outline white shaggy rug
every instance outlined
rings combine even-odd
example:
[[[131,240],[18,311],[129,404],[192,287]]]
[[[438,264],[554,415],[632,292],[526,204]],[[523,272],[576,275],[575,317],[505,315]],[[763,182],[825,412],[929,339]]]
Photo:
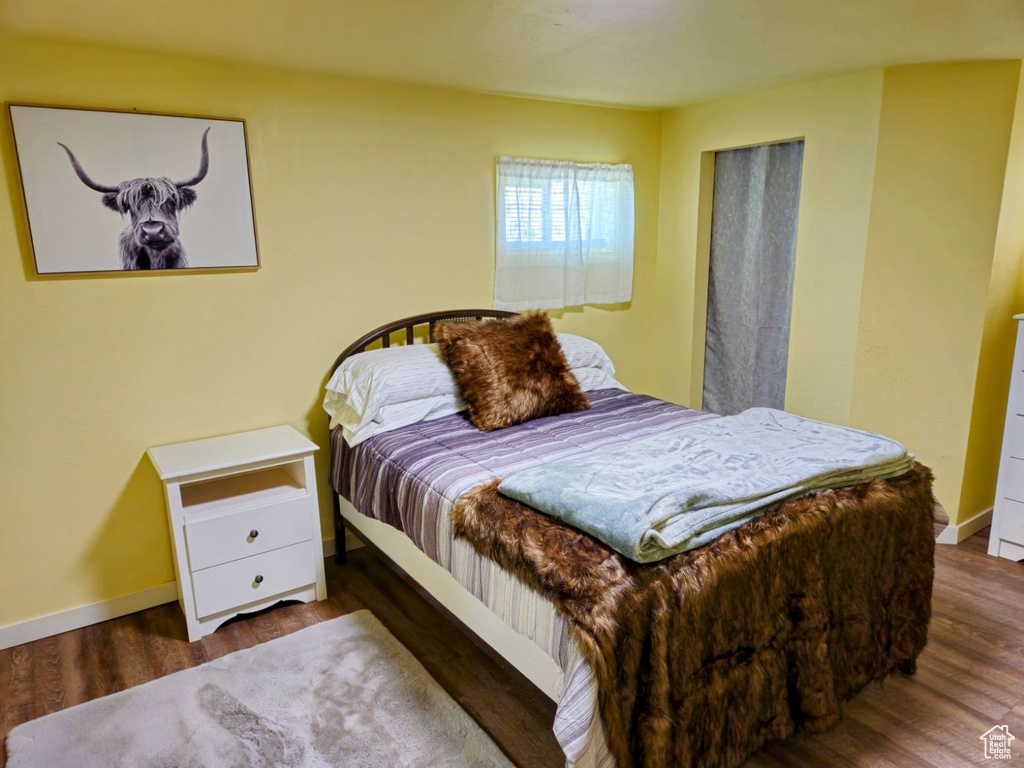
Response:
[[[512,765],[491,740],[370,612],[363,610],[166,677],[23,724],[8,734],[8,768],[103,768],[324,767],[460,766],[507,767]]]

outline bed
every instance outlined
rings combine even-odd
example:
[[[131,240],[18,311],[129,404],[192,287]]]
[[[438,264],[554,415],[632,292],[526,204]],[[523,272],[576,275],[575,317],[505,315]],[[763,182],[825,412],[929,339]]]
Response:
[[[930,516],[930,475],[922,467],[912,478],[853,493],[787,505],[767,522],[741,528],[730,550],[715,543],[686,565],[694,568],[715,567],[716,584],[724,562],[743,583],[745,562],[776,556],[808,533],[829,530],[814,546],[832,546],[823,573],[801,579],[850,579],[848,548],[838,539],[841,531],[882,541],[874,569],[880,575],[861,590],[865,601],[810,609],[808,595],[785,595],[788,626],[803,626],[816,609],[826,619],[815,618],[841,653],[828,655],[827,670],[840,682],[819,702],[822,681],[789,680],[806,662],[797,660],[806,634],[752,641],[744,635],[757,629],[754,608],[745,605],[751,595],[736,596],[729,615],[740,623],[725,631],[706,607],[686,618],[696,633],[709,621],[732,648],[723,672],[719,650],[701,648],[698,673],[687,678],[700,688],[672,694],[657,702],[615,701],[599,649],[601,629],[587,626],[571,609],[571,591],[548,583],[542,567],[531,570],[528,556],[496,541],[473,540],[470,520],[480,521],[478,540],[505,524],[526,535],[570,537],[570,549],[596,553],[595,564],[608,556],[588,537],[522,508],[512,509],[491,492],[495,480],[568,456],[610,448],[715,417],[621,389],[591,391],[589,411],[540,419],[490,433],[480,432],[459,414],[406,426],[350,447],[337,428],[331,434],[331,464],[338,562],[343,562],[346,525],[469,634],[521,673],[558,704],[554,730],[569,767],[677,764],[736,765],[768,739],[830,727],[837,719],[839,704],[869,682],[898,670],[911,671],[925,640],[930,608],[932,542]],[[432,340],[437,323],[509,317],[514,313],[491,310],[455,310],[416,316],[387,324],[358,339],[341,354],[333,367],[371,347]],[[777,665],[780,691],[765,691],[763,698],[785,700],[761,706],[744,721],[729,714],[752,696],[751,680],[763,679]],[[626,565],[633,578],[645,580],[657,567]],[[787,708],[801,695],[800,718],[792,718]],[[648,662],[641,660],[629,674],[649,675]],[[652,656],[653,650],[641,647],[636,654]],[[645,677],[638,686],[659,687]],[[889,519],[906,519],[902,528]],[[520,527],[532,519],[532,531]]]

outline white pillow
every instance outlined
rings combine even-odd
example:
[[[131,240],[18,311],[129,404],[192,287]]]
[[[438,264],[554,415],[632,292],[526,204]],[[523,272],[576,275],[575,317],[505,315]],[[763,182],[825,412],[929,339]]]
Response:
[[[611,372],[602,368],[592,368],[580,368],[572,369],[572,373],[577,380],[582,391],[586,392],[604,389],[617,389],[626,390],[627,388],[615,379]]]
[[[564,333],[556,333],[557,337],[570,369],[585,368],[599,368],[607,371],[610,375],[614,375],[615,369],[611,360],[599,344],[587,338],[572,334]]]
[[[454,380],[436,344],[408,345],[359,353],[344,360],[327,384],[324,408],[331,417],[331,429],[341,424],[347,442],[353,446],[376,434],[420,421],[449,415],[465,408]]]
[[[331,417],[330,428],[341,425],[346,442],[352,447],[375,435],[422,421],[437,419],[466,409],[457,385],[436,344],[419,344],[373,350],[353,355],[342,363],[328,382],[323,407]],[[583,391],[612,388],[625,389],[614,377],[614,366],[599,344],[584,338],[569,334],[557,334],[571,370]]]
[[[380,405],[372,417],[367,417],[343,405],[331,419],[331,428],[340,423],[343,429],[343,436],[350,446],[354,446],[376,435],[423,421],[433,420],[465,410],[466,406],[458,395],[442,395]]]

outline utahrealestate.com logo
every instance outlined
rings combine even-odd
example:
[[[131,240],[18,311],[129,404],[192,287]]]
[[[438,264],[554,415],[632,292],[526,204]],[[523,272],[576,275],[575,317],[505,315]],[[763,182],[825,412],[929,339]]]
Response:
[[[991,728],[980,737],[984,742],[984,756],[986,759],[1009,760],[1011,757],[1011,742],[1016,739],[1009,731],[1007,725],[998,725]]]

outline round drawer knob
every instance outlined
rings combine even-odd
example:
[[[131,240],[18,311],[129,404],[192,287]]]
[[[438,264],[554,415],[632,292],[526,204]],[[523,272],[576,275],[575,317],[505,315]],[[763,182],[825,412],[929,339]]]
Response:
[[[254,580],[256,584],[259,584],[263,582],[264,578],[262,575],[257,575]]]
[[[258,530],[254,529],[250,531],[249,536],[252,540],[253,539],[257,538],[259,534]]]

